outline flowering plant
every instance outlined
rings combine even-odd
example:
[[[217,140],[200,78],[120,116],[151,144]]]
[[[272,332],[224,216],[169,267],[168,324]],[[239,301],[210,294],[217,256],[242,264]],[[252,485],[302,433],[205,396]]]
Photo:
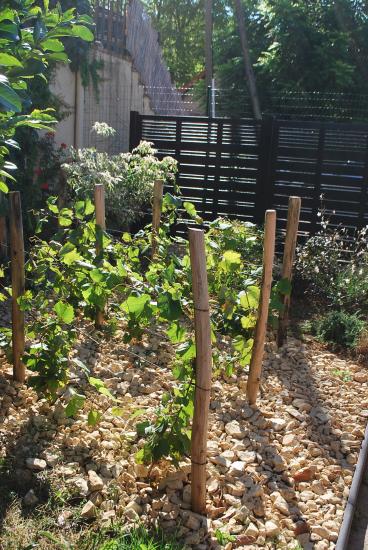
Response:
[[[153,148],[151,143],[142,141],[131,153],[124,153],[113,155],[90,148],[78,150],[71,148],[70,153],[71,160],[62,166],[66,175],[69,187],[76,198],[85,200],[86,197],[92,197],[95,184],[104,183],[106,195],[106,213],[109,218],[118,222],[120,226],[127,226],[142,217],[147,209],[151,199],[153,183],[158,179],[162,179],[167,183],[175,184],[175,175],[177,171],[177,163],[172,157],[165,157],[160,161],[155,155],[157,151]]]
[[[297,248],[296,273],[297,277],[305,283],[308,291],[315,295],[323,296],[332,307],[355,313],[368,313],[368,242],[367,238],[368,226],[362,228],[353,233],[344,227],[333,227],[321,210],[321,229],[317,234],[312,236],[304,243]]]

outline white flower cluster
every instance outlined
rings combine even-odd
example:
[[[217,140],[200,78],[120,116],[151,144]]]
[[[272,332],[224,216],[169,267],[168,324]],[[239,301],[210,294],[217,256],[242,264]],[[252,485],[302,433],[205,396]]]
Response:
[[[174,183],[177,170],[177,162],[172,157],[165,157],[160,161],[155,155],[155,151],[150,143],[142,141],[139,146],[130,153],[124,153],[113,155],[90,148],[71,151],[72,160],[63,166],[70,187],[77,198],[84,199],[88,196],[92,198],[95,184],[103,183],[105,187],[106,199],[106,210],[107,216],[114,220],[119,227],[125,227],[138,220],[149,207],[151,200],[153,184],[155,180],[162,179],[167,183]],[[95,123],[101,125],[105,123]]]

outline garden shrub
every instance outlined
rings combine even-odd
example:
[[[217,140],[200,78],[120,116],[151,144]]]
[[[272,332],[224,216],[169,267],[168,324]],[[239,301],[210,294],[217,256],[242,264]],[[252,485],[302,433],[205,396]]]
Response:
[[[76,150],[71,148],[71,161],[62,164],[73,196],[78,200],[83,200],[87,197],[93,198],[95,184],[103,183],[105,187],[106,199],[106,214],[112,224],[119,227],[127,228],[142,217],[149,207],[151,200],[153,184],[155,180],[162,179],[167,183],[174,184],[177,170],[177,163],[172,157],[166,157],[160,161],[155,155],[156,151],[150,143],[142,141],[131,153],[124,153],[113,155],[90,148]]]
[[[306,284],[310,292],[316,295],[325,295],[331,284],[336,278],[341,268],[340,263],[342,261],[344,253],[344,234],[338,230],[329,230],[325,226],[320,232],[312,236],[303,244],[297,247],[297,252],[295,270],[295,277]]]
[[[316,327],[316,333],[318,338],[324,342],[337,344],[345,348],[355,348],[365,328],[365,323],[355,315],[339,311],[332,311],[317,322]]]
[[[310,238],[303,244],[298,247],[295,268],[295,277],[297,282],[302,283],[308,293],[315,297],[323,298],[332,307],[336,309],[343,309],[352,313],[368,313],[368,254],[367,227],[355,232],[353,236],[349,236],[346,228],[332,228],[322,215],[322,228],[320,232]]]
[[[352,313],[360,314],[366,314],[368,311],[368,261],[367,265],[357,266],[353,264],[344,269],[338,273],[332,286],[327,289],[328,297],[332,304]]]

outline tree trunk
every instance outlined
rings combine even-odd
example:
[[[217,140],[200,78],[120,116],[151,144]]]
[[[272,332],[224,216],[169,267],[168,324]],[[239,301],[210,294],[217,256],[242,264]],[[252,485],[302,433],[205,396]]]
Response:
[[[235,15],[239,30],[242,51],[244,60],[246,77],[248,87],[254,115],[255,119],[259,120],[262,118],[259,99],[256,84],[256,82],[250,57],[248,41],[244,19],[242,11],[241,0],[234,0],[235,10]]]
[[[212,13],[213,7],[213,0],[205,0],[205,69],[206,91],[208,90],[208,87],[212,85],[213,71],[213,55],[212,46],[213,24],[213,17]]]

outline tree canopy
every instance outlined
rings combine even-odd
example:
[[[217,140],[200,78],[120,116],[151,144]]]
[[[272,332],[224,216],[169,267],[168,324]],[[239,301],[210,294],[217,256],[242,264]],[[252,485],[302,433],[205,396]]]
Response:
[[[271,94],[290,91],[305,92],[342,92],[361,94],[368,93],[368,3],[364,0],[242,0],[242,4],[252,60],[263,108],[269,103]],[[146,6],[155,26],[159,32],[165,58],[175,82],[180,85],[189,81],[204,68],[204,0],[145,0]],[[247,93],[238,27],[235,20],[233,0],[213,0],[214,18],[214,70],[218,86],[232,92],[228,108],[242,110],[241,104]]]

